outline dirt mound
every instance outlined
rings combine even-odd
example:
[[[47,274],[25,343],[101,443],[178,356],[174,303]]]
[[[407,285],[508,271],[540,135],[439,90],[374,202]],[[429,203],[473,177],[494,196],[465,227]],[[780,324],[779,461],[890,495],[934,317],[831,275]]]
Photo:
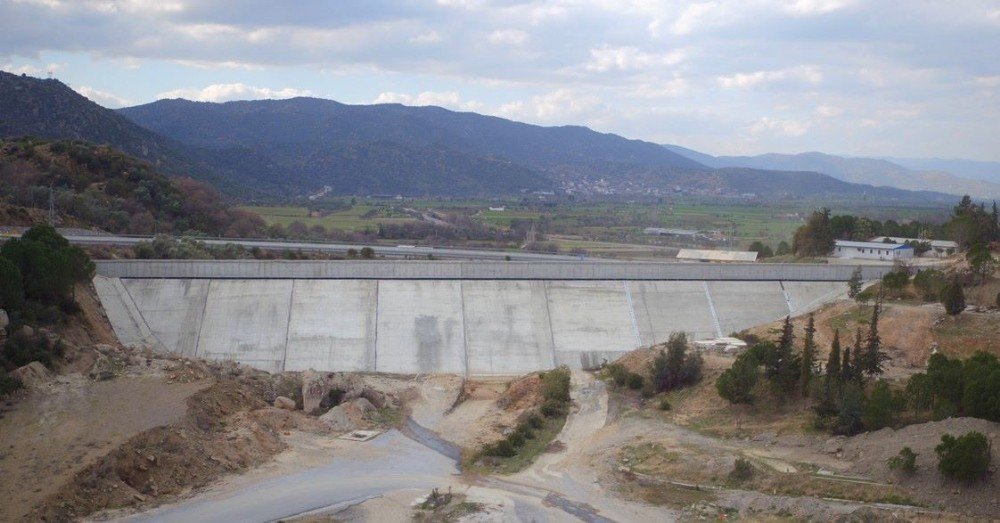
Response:
[[[663,344],[649,347],[640,348],[627,353],[612,363],[620,365],[629,371],[643,376],[645,378],[649,378],[652,365],[654,360],[665,347]]]
[[[997,453],[1000,448],[1000,424],[976,418],[950,418],[942,421],[911,425],[898,430],[884,429],[844,439],[840,443],[842,457],[853,462],[848,473],[867,476],[886,481],[898,481],[900,485],[912,490],[922,498],[929,502],[939,503],[952,509],[975,515],[996,515],[1000,510],[1000,499],[996,494],[1000,486],[994,473],[987,481],[969,486],[959,484],[945,479],[938,472],[934,447],[940,443],[942,435],[949,434],[957,436],[973,431],[978,431],[986,435],[992,443],[994,470],[999,457]],[[898,477],[887,467],[887,460],[908,445],[918,456],[916,473],[910,477]]]
[[[497,406],[507,411],[521,411],[532,408],[538,407],[543,403],[542,388],[542,381],[539,374],[535,373],[520,378],[510,383],[507,388],[500,396],[497,400]]]
[[[324,430],[319,422],[300,413],[282,410],[267,406],[266,402],[249,387],[233,380],[223,380],[189,398],[184,418],[170,425],[153,428],[135,436],[80,472],[54,495],[48,498],[33,516],[50,520],[62,520],[78,518],[103,509],[154,503],[206,485],[223,474],[242,471],[260,464],[286,447],[279,436],[284,432],[295,428],[319,431]]]

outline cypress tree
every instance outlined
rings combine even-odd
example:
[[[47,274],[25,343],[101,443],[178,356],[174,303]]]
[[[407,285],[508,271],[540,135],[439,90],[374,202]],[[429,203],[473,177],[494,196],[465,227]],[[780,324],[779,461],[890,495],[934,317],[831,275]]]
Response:
[[[861,385],[864,381],[864,369],[865,371],[864,357],[862,349],[862,336],[861,329],[857,328],[853,349],[851,364],[851,378]]]
[[[826,384],[827,394],[829,395],[832,384],[835,382],[839,384],[842,380],[841,369],[841,350],[839,336],[839,328],[835,333],[826,365]]]
[[[815,348],[814,335],[815,331],[814,316],[810,313],[805,331],[804,344],[800,364],[800,373],[799,380],[800,390],[803,397],[808,397],[809,393],[809,387],[812,375],[815,358]]]
[[[870,377],[881,375],[884,371],[882,364],[887,358],[886,354],[881,350],[881,340],[878,331],[878,324],[881,306],[881,297],[875,304],[873,310],[868,332],[866,339],[864,359],[864,372]]]
[[[942,301],[947,313],[953,316],[957,315],[964,311],[966,305],[965,301],[964,292],[961,283],[956,275],[953,281],[946,285],[942,292]]]
[[[853,378],[853,372],[851,366],[852,357],[851,353],[851,349],[849,346],[844,349],[842,361],[840,369],[841,373],[839,382],[842,384],[851,381]]]

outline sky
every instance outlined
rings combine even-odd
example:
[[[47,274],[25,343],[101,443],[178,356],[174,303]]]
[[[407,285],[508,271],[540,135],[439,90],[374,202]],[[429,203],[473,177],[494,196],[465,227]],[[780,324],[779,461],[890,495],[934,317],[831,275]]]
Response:
[[[43,77],[50,74],[101,105],[114,108],[179,97],[207,101],[315,96],[355,104],[388,103],[441,106],[544,125],[582,125],[636,139],[677,144],[712,154],[792,153],[814,151],[857,156],[939,157],[1000,161],[1000,0],[549,0],[454,0],[400,1],[372,0],[0,0],[0,70]]]

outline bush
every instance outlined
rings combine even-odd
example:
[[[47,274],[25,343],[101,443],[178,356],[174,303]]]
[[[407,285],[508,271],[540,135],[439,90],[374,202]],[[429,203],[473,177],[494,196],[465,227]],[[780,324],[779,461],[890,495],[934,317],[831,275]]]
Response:
[[[543,418],[535,414],[532,414],[527,418],[526,423],[528,427],[535,429],[539,429],[543,426],[544,422]]]
[[[19,389],[23,388],[23,384],[19,379],[9,376],[0,368],[0,398],[3,398]]]
[[[657,392],[664,392],[691,385],[700,381],[703,362],[700,354],[687,354],[687,336],[682,332],[676,332],[671,334],[665,351],[661,350],[652,364],[651,373],[652,381]]]
[[[754,400],[753,389],[757,382],[759,374],[758,364],[751,352],[746,352],[738,357],[730,368],[725,370],[716,381],[716,387],[720,396],[734,404],[752,404]]]
[[[885,274],[882,279],[882,283],[885,288],[897,290],[901,289],[906,286],[909,281],[909,273],[904,269],[897,269]]]
[[[629,389],[634,390],[638,390],[642,389],[645,381],[643,377],[636,373],[629,373],[627,380],[627,385]]]
[[[917,454],[913,452],[909,446],[903,447],[897,455],[890,458],[887,463],[890,469],[900,471],[907,475],[912,475],[916,469],[916,462]]]
[[[735,482],[743,482],[752,478],[755,472],[755,469],[750,461],[742,457],[736,459],[732,470],[729,474],[729,479]]]
[[[966,305],[964,293],[961,282],[956,278],[944,287],[942,291],[941,300],[948,314],[953,316],[959,314],[964,311]]]
[[[995,304],[997,308],[1000,308],[1000,292],[998,292],[998,293],[995,300]]]
[[[7,339],[0,354],[0,363],[6,363],[13,367],[19,367],[37,360],[47,367],[52,367],[52,356],[60,356],[63,350],[61,343],[52,344],[48,338],[40,333],[30,336],[19,331]]]
[[[484,454],[495,457],[510,457],[514,456],[516,452],[514,447],[509,440],[505,439],[499,441],[492,445],[486,447]]]
[[[612,380],[616,386],[621,387],[625,386],[630,373],[625,367],[619,364],[612,364],[606,367],[606,371],[608,375]]]
[[[658,409],[662,411],[668,411],[672,409],[671,405],[667,399],[663,398],[664,399],[661,399],[658,405]]]
[[[571,378],[568,368],[562,367],[557,369],[541,374],[543,397],[548,401],[554,401],[567,404],[570,400],[570,384]]]
[[[548,401],[544,402],[540,409],[541,414],[548,418],[558,417],[564,414],[564,404],[556,401]]]
[[[375,259],[375,254],[374,250],[370,247],[363,247],[360,251],[360,257],[363,259]]]
[[[520,432],[514,431],[507,436],[507,441],[515,448],[520,448],[525,444],[526,440],[524,436]]]
[[[942,271],[935,269],[927,269],[919,272],[913,279],[914,286],[918,291],[924,301],[931,302],[938,300],[944,287],[946,282],[944,274]]]
[[[979,480],[986,474],[991,460],[991,450],[989,441],[982,433],[973,431],[956,438],[949,434],[942,435],[940,444],[936,446],[935,451],[939,458],[938,467],[942,474],[950,478],[969,483]]]

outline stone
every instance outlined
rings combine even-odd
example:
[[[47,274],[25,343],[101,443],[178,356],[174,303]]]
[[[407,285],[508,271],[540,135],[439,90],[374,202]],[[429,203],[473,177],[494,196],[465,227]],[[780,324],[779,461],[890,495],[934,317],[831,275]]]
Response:
[[[341,404],[332,408],[326,413],[320,416],[319,419],[334,431],[347,431],[354,430],[363,420],[366,414],[376,409],[373,404],[364,398],[357,398]]]
[[[27,325],[23,325],[20,330],[20,333],[25,336],[31,337],[34,336],[35,332],[33,328]]]
[[[0,329],[5,329],[10,325],[10,320],[8,314],[4,309],[0,309]]]
[[[34,361],[10,372],[10,376],[18,379],[27,388],[35,388],[51,380],[53,376],[52,372],[39,362]]]
[[[112,359],[108,356],[104,354],[99,354],[95,360],[88,374],[90,378],[96,381],[106,381],[114,378],[115,374]]]
[[[273,405],[279,409],[288,410],[296,410],[296,405],[295,401],[290,398],[283,396],[279,396],[275,398]]]
[[[823,453],[833,454],[837,454],[841,452],[843,448],[843,444],[846,438],[842,437],[834,437],[829,439],[823,444],[822,449]]]

